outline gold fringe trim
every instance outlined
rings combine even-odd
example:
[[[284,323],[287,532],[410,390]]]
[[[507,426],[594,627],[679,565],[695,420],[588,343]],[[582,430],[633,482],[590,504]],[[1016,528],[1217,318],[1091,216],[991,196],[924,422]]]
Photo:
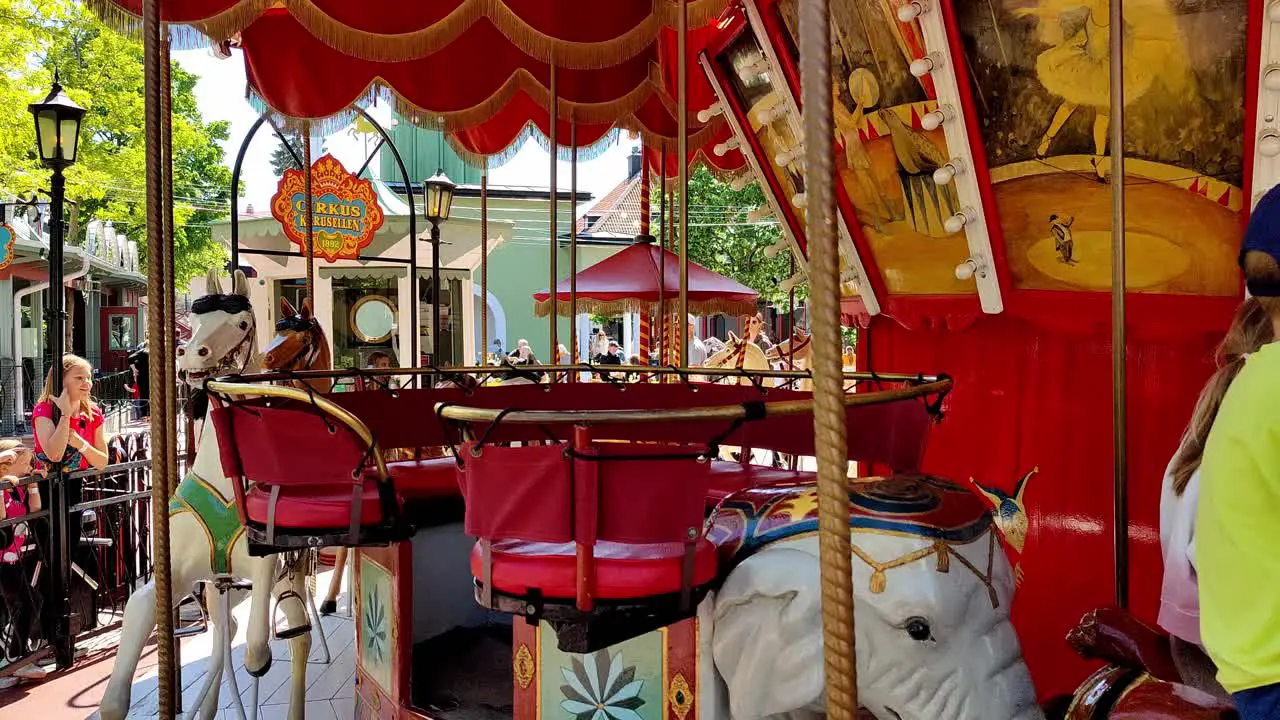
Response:
[[[577,309],[579,313],[587,313],[606,316],[616,316],[627,312],[657,314],[659,305],[655,302],[648,302],[635,297],[609,301],[598,301],[588,297],[578,296],[577,301]],[[755,300],[737,301],[717,298],[703,301],[690,301],[689,306],[690,312],[697,315],[745,315],[754,314],[757,309]],[[546,317],[550,314],[552,299],[536,301],[534,309],[536,318]],[[557,301],[557,315],[569,318],[571,309],[568,301]]]
[[[634,28],[612,39],[598,42],[576,42],[562,40],[543,33],[523,20],[501,0],[465,0],[446,17],[428,27],[407,33],[393,34],[373,33],[352,28],[335,20],[308,0],[281,0],[293,16],[317,38],[334,48],[354,57],[372,61],[397,62],[421,58],[440,50],[455,40],[480,19],[487,19],[508,39],[530,57],[568,69],[596,69],[618,64],[633,57],[654,43],[662,29],[677,26],[680,11],[679,0],[653,0],[650,14]],[[701,27],[715,20],[728,5],[728,0],[691,0],[688,4],[689,27]]]
[[[680,0],[653,0],[650,14],[635,27],[612,39],[596,42],[573,42],[555,38],[540,31],[522,19],[501,0],[465,0],[443,19],[417,31],[393,34],[362,31],[339,22],[319,8],[310,0],[243,0],[213,16],[179,23],[197,31],[216,44],[234,37],[271,6],[282,6],[315,37],[331,47],[353,57],[371,61],[398,62],[417,59],[437,52],[455,40],[479,20],[486,19],[523,52],[538,60],[571,69],[596,69],[615,65],[633,57],[654,43],[662,29],[678,25]],[[106,24],[123,34],[136,38],[140,36],[141,18],[125,10],[111,0],[84,0]],[[715,20],[729,4],[729,0],[688,0],[688,26],[698,28]]]

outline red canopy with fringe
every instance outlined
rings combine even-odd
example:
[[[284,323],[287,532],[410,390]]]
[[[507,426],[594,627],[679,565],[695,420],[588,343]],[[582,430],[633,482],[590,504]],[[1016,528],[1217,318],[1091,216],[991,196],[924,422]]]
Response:
[[[680,277],[680,256],[647,242],[636,244],[577,273],[578,312],[612,315],[624,312],[656,312],[660,291],[667,301],[673,304],[679,299]],[[742,315],[755,313],[758,294],[752,289],[690,261],[688,268],[688,298],[690,311],[700,315],[717,314]],[[558,282],[556,289],[557,314],[568,317],[570,309],[570,279]],[[549,290],[533,294],[536,316],[544,317],[550,314],[552,301]]]
[[[604,6],[596,0],[363,0],[166,0],[161,18],[184,29],[170,35],[191,46],[199,36],[216,41],[234,38],[244,54],[250,96],[261,109],[273,111],[285,125],[311,121],[314,132],[327,132],[351,121],[350,107],[380,96],[413,123],[446,131],[454,148],[471,160],[507,155],[534,130],[546,135],[551,127],[551,61],[556,65],[558,145],[570,147],[570,120],[576,121],[576,147],[585,148],[613,139],[609,131],[621,127],[639,134],[651,150],[666,149],[673,166],[678,132],[675,75],[679,0],[613,0]],[[715,22],[728,0],[690,0],[686,66],[689,71],[688,159],[701,159],[722,175],[743,169],[746,160],[736,149],[718,157],[710,149],[731,135],[722,116],[700,124],[695,114],[716,100],[696,58],[718,31]],[[143,0],[89,0],[114,26],[136,32]],[[649,163],[657,170],[657,155]]]

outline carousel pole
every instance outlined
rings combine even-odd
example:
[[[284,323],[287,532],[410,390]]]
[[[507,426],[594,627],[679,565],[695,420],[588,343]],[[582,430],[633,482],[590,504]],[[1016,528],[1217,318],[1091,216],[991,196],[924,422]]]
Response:
[[[1127,388],[1126,365],[1126,270],[1124,134],[1123,58],[1124,33],[1112,31],[1110,41],[1110,143],[1112,206],[1112,337],[1114,464],[1113,516],[1116,605],[1124,610],[1128,604],[1127,436],[1126,397]],[[1113,0],[1110,4],[1110,28],[1123,28],[1123,0]]]
[[[310,122],[306,122],[304,133],[304,180],[306,231],[306,297],[311,300],[313,313],[316,302],[314,288],[314,210],[312,194],[312,165],[313,161],[311,145],[312,139]]]
[[[659,365],[671,365],[670,355],[669,320],[666,310],[667,304],[665,293],[665,263],[667,240],[670,224],[667,215],[667,180],[666,176],[667,156],[667,149],[664,144],[661,156],[661,168],[659,172],[660,190],[660,206],[659,217],[662,222],[658,238],[659,260],[658,310],[659,326],[658,335],[661,345],[659,359]],[[665,382],[666,376],[660,376],[660,381]]]
[[[800,61],[804,138],[809,179],[806,183],[812,305],[813,379],[814,423],[818,468],[819,529],[827,716],[833,720],[854,720],[858,713],[848,485],[847,441],[839,319],[839,268],[835,216],[830,37],[828,0],[802,0],[800,7]]]
[[[161,108],[163,155],[163,223],[166,251],[163,255],[164,263],[163,276],[169,284],[174,282],[174,246],[172,128],[172,104],[170,41],[165,37],[161,44],[161,75],[162,101]],[[170,430],[164,447],[166,467],[172,469],[172,475],[168,478],[170,495],[176,491],[180,478],[177,472],[177,386],[176,363],[167,361],[164,365],[164,380],[169,392],[165,398],[167,426]],[[164,326],[165,353],[176,353],[175,323],[168,319]],[[172,318],[174,314],[174,294],[170,292],[164,296],[165,318]]]
[[[487,184],[487,157],[482,170],[480,184],[480,208],[481,216],[480,221],[481,243],[482,254],[481,259],[481,291],[482,299],[481,312],[482,344],[481,351],[482,365],[487,364],[489,341],[487,320],[488,322],[488,247]]]
[[[673,326],[672,338],[680,367],[689,367],[687,333],[675,331],[686,321],[689,312],[688,297],[688,153],[687,148],[688,80],[687,57],[688,11],[688,0],[680,0],[680,13],[678,19],[678,61],[677,65],[678,87],[678,127],[677,150],[679,169],[678,187],[680,195],[679,231],[680,253],[680,289],[677,319]]]
[[[646,242],[652,242],[650,216],[651,212],[650,191],[650,174],[647,165],[647,154],[643,139],[641,143],[640,214],[639,228],[640,235],[645,237]],[[642,361],[647,364],[652,342],[653,322],[653,314],[644,310],[641,314],[640,327],[639,351]]]
[[[577,296],[578,244],[576,215],[578,155],[576,118],[571,117],[570,130],[571,158],[571,178],[570,199],[572,207],[570,229],[570,300],[569,317],[573,351],[572,364],[577,364],[578,335],[576,322],[578,313]],[[569,382],[576,382],[578,374],[573,372],[569,376]],[[554,364],[559,364],[558,347],[555,351]]]
[[[558,91],[556,65],[553,59],[550,68],[550,99],[549,122],[550,146],[550,203],[549,242],[550,250],[549,271],[550,281],[549,285],[551,309],[549,315],[549,354],[554,365],[557,352],[558,338],[558,296],[557,289],[558,267],[558,241],[557,237],[558,203],[557,188],[558,140],[557,136],[558,120]],[[553,373],[552,382],[556,379]]]
[[[174,363],[173,349],[166,345],[166,320],[172,326],[166,295],[170,290],[171,279],[164,274],[166,246],[164,224],[163,160],[161,31],[159,0],[143,0],[146,166],[147,259],[149,283],[148,341],[153,353],[164,363]],[[154,549],[153,568],[155,585],[158,689],[158,712],[160,717],[172,718],[176,715],[173,598],[171,583],[170,532],[168,512],[170,480],[168,437],[173,428],[166,417],[169,407],[167,399],[171,389],[166,385],[165,372],[151,374],[151,396],[153,407],[151,426],[153,446],[160,449],[152,455],[152,516]]]

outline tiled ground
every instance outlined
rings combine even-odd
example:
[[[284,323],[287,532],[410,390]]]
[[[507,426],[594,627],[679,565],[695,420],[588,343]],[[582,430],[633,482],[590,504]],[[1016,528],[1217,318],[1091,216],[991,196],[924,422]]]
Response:
[[[115,634],[93,640],[85,657],[67,672],[52,675],[41,683],[26,683],[0,693],[0,717],[37,720],[98,720],[97,710],[115,660],[114,647]],[[343,614],[347,609],[345,594],[339,598],[339,615],[325,617],[322,622],[331,657],[329,664],[321,664],[322,652],[318,639],[313,636],[311,659],[307,669],[307,720],[349,720],[354,717],[354,680],[355,666],[354,623]],[[260,719],[283,720],[287,714],[290,674],[287,642],[272,640],[273,661],[271,670],[259,681]],[[129,720],[159,717],[155,645],[148,645],[134,675]],[[205,668],[212,644],[212,632],[183,640],[181,651],[184,708],[190,707],[205,680]],[[242,666],[248,610],[247,601],[233,611],[240,627],[233,641],[232,660],[237,682],[248,711],[249,679]],[[236,712],[229,709],[231,695],[224,677],[218,718],[237,718]],[[329,572],[319,577],[316,587],[327,588]]]

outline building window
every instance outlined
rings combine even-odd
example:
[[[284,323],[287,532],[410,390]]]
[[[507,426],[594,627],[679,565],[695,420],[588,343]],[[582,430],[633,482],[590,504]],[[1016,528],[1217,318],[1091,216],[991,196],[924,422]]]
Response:
[[[432,311],[433,303],[432,280],[429,272],[420,275],[418,282],[419,298],[420,349],[424,365],[451,366],[462,365],[464,346],[462,276],[451,273],[441,273],[442,289],[439,307],[441,340],[438,358],[432,336]]]

